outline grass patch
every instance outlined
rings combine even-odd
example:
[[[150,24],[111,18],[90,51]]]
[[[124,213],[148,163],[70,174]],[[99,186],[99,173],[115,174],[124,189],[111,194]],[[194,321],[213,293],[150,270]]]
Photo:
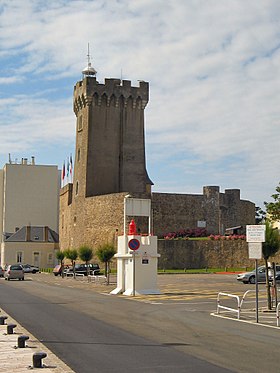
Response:
[[[243,268],[245,267],[241,268],[212,268],[192,269],[160,269],[158,270],[158,274],[204,274],[208,273],[227,272],[244,272],[250,270],[249,268]]]

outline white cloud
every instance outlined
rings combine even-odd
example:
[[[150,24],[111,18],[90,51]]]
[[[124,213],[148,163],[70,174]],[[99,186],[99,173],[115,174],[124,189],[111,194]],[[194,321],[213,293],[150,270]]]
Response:
[[[75,118],[73,114],[70,93],[66,98],[58,88],[63,84],[73,85],[81,76],[81,70],[86,66],[86,46],[90,41],[94,67],[98,72],[98,79],[102,82],[104,77],[121,77],[132,80],[135,85],[138,79],[150,81],[150,102],[146,111],[148,159],[152,166],[165,162],[171,168],[179,164],[175,182],[167,181],[164,187],[188,192],[188,186],[200,192],[203,184],[217,180],[227,188],[239,186],[248,199],[261,201],[271,194],[278,183],[277,169],[279,161],[279,91],[280,41],[279,30],[280,4],[277,0],[230,0],[224,1],[208,0],[183,2],[179,0],[168,2],[164,0],[66,1],[50,1],[14,0],[0,2],[0,41],[2,48],[0,55],[1,72],[0,77],[0,128],[4,134],[0,141],[2,154],[11,148],[23,149],[29,146],[36,148],[36,143],[56,141],[69,141],[74,134]],[[158,176],[163,184],[165,174]],[[13,141],[6,133],[13,133]],[[29,133],[30,137],[26,139],[24,133]],[[42,92],[38,97],[41,84]]]
[[[1,132],[1,140],[0,155],[5,156],[11,152],[17,153],[33,149],[36,145],[39,149],[46,143],[54,144],[61,142],[71,143],[75,135],[74,120],[71,110],[65,110],[61,111],[60,106],[71,108],[71,101],[67,100],[60,100],[55,104],[45,99],[27,96],[18,96],[12,99],[8,99],[0,100],[0,111],[3,112],[1,122],[3,123],[3,117],[6,124],[0,124]]]

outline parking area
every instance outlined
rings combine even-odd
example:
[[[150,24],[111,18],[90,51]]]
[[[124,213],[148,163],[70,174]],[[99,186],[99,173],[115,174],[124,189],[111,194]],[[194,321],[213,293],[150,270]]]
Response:
[[[240,317],[240,321],[252,323],[256,323],[256,318],[258,315],[258,323],[268,326],[277,327],[277,320],[275,306],[271,312],[267,312],[267,306],[266,289],[265,284],[259,284],[259,297],[258,301],[259,311],[256,317],[256,313],[255,284],[244,284],[236,280],[237,274],[230,273],[214,274],[162,274],[158,275],[158,284],[161,294],[145,295],[137,295],[134,297],[119,296],[134,301],[167,306],[182,306],[193,311],[196,310],[203,310],[210,313],[215,316],[237,320],[237,313],[226,309],[220,309],[218,314],[217,309],[218,295],[220,292],[233,295],[235,297],[229,297],[225,296],[221,297],[220,302],[228,308],[238,310],[237,296],[242,303]],[[75,280],[72,276],[63,278],[49,274],[41,273],[27,276],[25,280],[42,281],[54,286],[58,286],[74,288],[79,288],[109,295],[112,290],[116,287],[116,275],[110,275],[110,284],[108,285],[103,281],[92,281],[86,277],[79,277]]]
[[[132,298],[138,301],[147,301],[180,302],[198,300],[212,300],[214,305],[216,304],[217,296],[219,292],[223,292],[236,294],[240,296],[247,290],[254,290],[254,285],[241,283],[236,280],[237,274],[160,274],[158,277],[158,284],[161,294],[155,295],[139,295]],[[55,276],[45,273],[31,274],[26,275],[26,281],[36,281],[48,283],[49,285],[71,287],[80,288],[101,293],[105,293],[109,294],[116,286],[116,275],[110,275],[110,283],[108,286],[103,279],[93,281],[86,277],[78,277],[75,279],[71,276],[67,277]],[[259,286],[261,293],[265,288],[265,284]]]

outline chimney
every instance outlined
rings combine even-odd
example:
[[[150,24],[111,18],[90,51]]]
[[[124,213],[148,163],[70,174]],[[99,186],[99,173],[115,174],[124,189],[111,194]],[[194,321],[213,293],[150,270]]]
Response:
[[[48,234],[49,230],[48,226],[44,226],[44,241],[47,242],[48,242]]]
[[[31,158],[31,165],[35,165],[35,158],[33,155]]]
[[[29,225],[27,226],[26,227],[26,242],[31,241],[31,226]]]

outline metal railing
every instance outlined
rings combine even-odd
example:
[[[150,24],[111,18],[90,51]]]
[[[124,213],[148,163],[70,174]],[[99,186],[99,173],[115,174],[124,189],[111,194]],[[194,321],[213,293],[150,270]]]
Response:
[[[232,312],[236,312],[237,314],[237,318],[240,319],[240,315],[241,307],[240,297],[236,295],[222,292],[220,292],[218,293],[217,302],[217,314],[221,313],[220,312],[220,309],[224,309]],[[221,305],[221,299],[220,299],[222,296],[229,297],[237,300],[237,309],[233,308],[223,305]]]
[[[105,275],[101,275],[99,274],[99,270],[95,270],[94,269],[93,274],[89,275],[88,276],[89,281],[100,282],[102,281],[105,282],[107,281],[107,277]]]
[[[279,311],[280,307],[280,301],[277,305],[276,310],[276,323],[278,328],[280,326],[279,313],[280,309]]]

